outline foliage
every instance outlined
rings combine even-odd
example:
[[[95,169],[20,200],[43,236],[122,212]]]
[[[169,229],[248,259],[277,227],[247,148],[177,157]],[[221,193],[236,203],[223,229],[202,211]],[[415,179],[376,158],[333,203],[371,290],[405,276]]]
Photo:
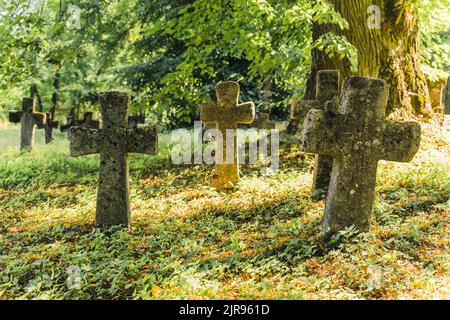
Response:
[[[321,47],[330,54],[336,53],[341,56],[356,56],[344,39],[330,35],[311,44],[311,22],[334,23],[345,28],[346,22],[324,1],[318,1],[314,7],[309,0],[258,1],[236,0],[211,1],[201,0],[169,0],[159,1],[129,0],[97,1],[79,0],[70,2],[51,0],[28,1],[22,0],[9,1],[1,0],[0,5],[0,29],[3,38],[0,47],[0,87],[6,94],[2,109],[11,109],[19,105],[18,97],[28,94],[31,84],[37,84],[48,110],[55,65],[60,69],[62,81],[60,95],[64,109],[95,104],[94,93],[105,90],[131,90],[135,98],[133,108],[150,110],[160,122],[169,126],[191,123],[196,114],[198,104],[213,93],[216,82],[220,80],[236,80],[242,83],[243,99],[255,100],[259,108],[266,110],[272,107],[280,109],[277,115],[286,116],[286,106],[289,99],[302,93],[309,69],[310,51],[313,47]],[[79,29],[69,26],[73,13],[70,9],[74,4],[81,9]]]
[[[450,27],[449,29],[450,11],[448,1],[444,0],[417,0],[416,7],[421,23],[421,38],[422,54],[423,60],[427,66],[437,71],[450,73],[450,56],[448,53],[450,50]]]

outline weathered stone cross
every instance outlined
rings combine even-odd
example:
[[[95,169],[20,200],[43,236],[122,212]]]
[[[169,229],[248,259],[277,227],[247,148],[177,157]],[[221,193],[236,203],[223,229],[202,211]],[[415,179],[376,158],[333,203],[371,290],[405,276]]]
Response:
[[[269,113],[259,113],[257,116],[256,120],[253,122],[252,126],[259,129],[264,129],[269,130],[278,128],[277,127],[277,123],[274,121],[272,121],[271,122]]]
[[[232,190],[239,180],[239,170],[237,152],[237,136],[236,132],[238,123],[247,124],[251,124],[255,116],[255,106],[253,102],[249,102],[241,104],[238,103],[240,88],[239,84],[235,82],[221,82],[217,84],[216,92],[217,96],[217,106],[203,105],[201,109],[201,121],[204,123],[213,123],[217,126],[218,132],[222,137],[222,139],[218,139],[216,148],[215,161],[215,174],[212,180],[212,186],[218,190]],[[227,130],[234,135],[233,143],[229,145],[227,141]]]
[[[316,84],[316,100],[305,100],[295,101],[291,109],[291,119],[299,120],[297,131],[300,135],[303,127],[303,122],[308,112],[313,109],[317,109],[325,111],[337,112],[339,101],[339,88],[340,82],[339,71],[335,70],[322,70],[317,73]],[[324,197],[328,190],[333,163],[333,158],[325,155],[315,155],[315,166],[312,190],[312,195],[316,197]]]
[[[134,153],[157,154],[157,131],[155,126],[144,126],[132,130],[128,128],[128,117],[130,98],[128,94],[116,92],[107,92],[99,95],[100,100],[103,125],[101,130],[76,127],[72,127],[69,134],[70,146],[70,154],[75,157],[96,153],[100,153],[100,174],[98,183],[96,217],[95,222],[96,226],[105,227],[116,225],[130,225],[129,175],[127,153]]]
[[[447,83],[444,87],[442,93],[442,100],[444,112],[444,114],[449,115],[450,115],[450,77],[449,75],[447,82]]]
[[[45,141],[47,145],[53,141],[54,141],[53,134],[53,129],[58,129],[59,127],[59,122],[54,120],[54,117],[51,112],[47,112],[46,115],[46,119],[47,119],[46,123],[43,127],[39,126],[37,127],[40,128],[44,128],[45,130]]]
[[[35,110],[35,100],[31,98],[24,98],[22,105],[22,111],[10,111],[9,118],[10,122],[17,123],[21,122],[21,134],[20,147],[21,151],[31,151],[33,147],[34,143],[34,137],[36,125],[44,126],[46,122],[46,117],[45,113],[37,112]]]
[[[375,190],[377,166],[379,160],[407,162],[412,159],[418,150],[420,143],[421,128],[419,124],[414,122],[394,122],[385,120],[385,111],[388,99],[388,85],[382,80],[360,77],[351,77],[346,80],[344,87],[338,114],[317,110],[311,110],[305,119],[301,142],[301,150],[334,157],[334,161],[323,223],[323,231],[326,236],[342,230],[353,225],[360,231],[368,231],[370,224],[369,218],[373,207]]]

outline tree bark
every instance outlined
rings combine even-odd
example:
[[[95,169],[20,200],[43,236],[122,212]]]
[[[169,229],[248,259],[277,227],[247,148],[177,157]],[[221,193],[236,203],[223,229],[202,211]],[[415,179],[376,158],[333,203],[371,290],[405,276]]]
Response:
[[[314,99],[315,95],[314,80],[319,70],[336,69],[340,71],[343,79],[353,75],[374,77],[387,81],[390,86],[390,92],[387,113],[393,113],[396,119],[427,118],[432,116],[433,111],[431,105],[426,79],[421,69],[419,47],[420,42],[418,22],[413,13],[412,7],[404,0],[329,0],[335,8],[349,23],[349,28],[343,31],[337,25],[313,25],[313,40],[317,39],[322,35],[330,31],[343,36],[358,50],[358,59],[359,63],[357,72],[352,72],[347,59],[340,60],[336,57],[330,58],[321,51],[315,49],[312,53],[313,63],[310,78],[308,79],[305,99]],[[380,7],[380,28],[368,28],[368,19],[375,14],[368,9],[373,5]]]

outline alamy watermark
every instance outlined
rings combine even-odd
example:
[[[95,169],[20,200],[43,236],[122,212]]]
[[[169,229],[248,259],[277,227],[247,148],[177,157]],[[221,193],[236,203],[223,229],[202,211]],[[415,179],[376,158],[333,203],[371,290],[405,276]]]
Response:
[[[171,135],[171,141],[173,144],[171,151],[171,157],[172,161],[175,165],[228,164],[238,164],[261,165],[263,174],[268,174],[273,173],[279,169],[279,130],[275,129],[270,130],[253,128],[245,130],[236,129],[231,129],[221,130],[214,128],[203,130],[201,122],[195,121],[193,135],[189,129],[178,129],[173,131]],[[248,145],[248,157],[246,157],[246,145]],[[214,141],[215,143],[204,144],[209,141]]]
[[[81,28],[81,8],[76,5],[72,4],[70,5],[69,5],[67,10],[68,18],[66,24],[67,28],[71,30],[80,30]]]
[[[367,25],[368,29],[372,30],[375,29],[381,29],[381,10],[379,6],[375,5],[372,5],[368,7],[367,12],[369,16],[367,20]]]

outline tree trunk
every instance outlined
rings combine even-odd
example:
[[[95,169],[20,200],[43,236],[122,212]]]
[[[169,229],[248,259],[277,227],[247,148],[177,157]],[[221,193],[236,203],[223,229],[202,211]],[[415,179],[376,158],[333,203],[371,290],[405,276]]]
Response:
[[[42,101],[38,88],[36,84],[32,84],[30,90],[30,96],[33,100],[36,96],[37,100],[37,111],[39,112],[43,112],[43,105]]]
[[[418,24],[410,4],[403,0],[328,0],[334,5],[336,10],[349,22],[349,28],[341,31],[337,25],[323,25],[313,24],[313,37],[315,41],[322,35],[331,31],[336,34],[345,36],[350,43],[358,49],[358,60],[359,64],[357,72],[351,72],[349,63],[346,59],[340,60],[336,57],[330,58],[321,51],[316,49],[312,51],[313,63],[310,78],[307,83],[305,99],[315,99],[314,80],[318,70],[337,69],[342,73],[342,79],[353,75],[374,77],[387,81],[390,86],[390,92],[387,113],[394,113],[394,117],[398,119],[408,119],[420,117],[429,118],[433,112],[431,107],[430,98],[425,77],[421,69],[419,47],[419,31]],[[379,30],[373,23],[370,28],[368,22],[377,17],[376,12],[370,9],[372,5],[378,6],[380,10]]]
[[[56,71],[54,80],[53,85],[54,87],[54,91],[52,95],[52,106],[50,111],[50,115],[49,119],[47,119],[45,130],[45,141],[47,145],[53,141],[54,141],[53,132],[55,121],[55,116],[58,100],[58,95],[59,85],[60,75],[59,71]]]

